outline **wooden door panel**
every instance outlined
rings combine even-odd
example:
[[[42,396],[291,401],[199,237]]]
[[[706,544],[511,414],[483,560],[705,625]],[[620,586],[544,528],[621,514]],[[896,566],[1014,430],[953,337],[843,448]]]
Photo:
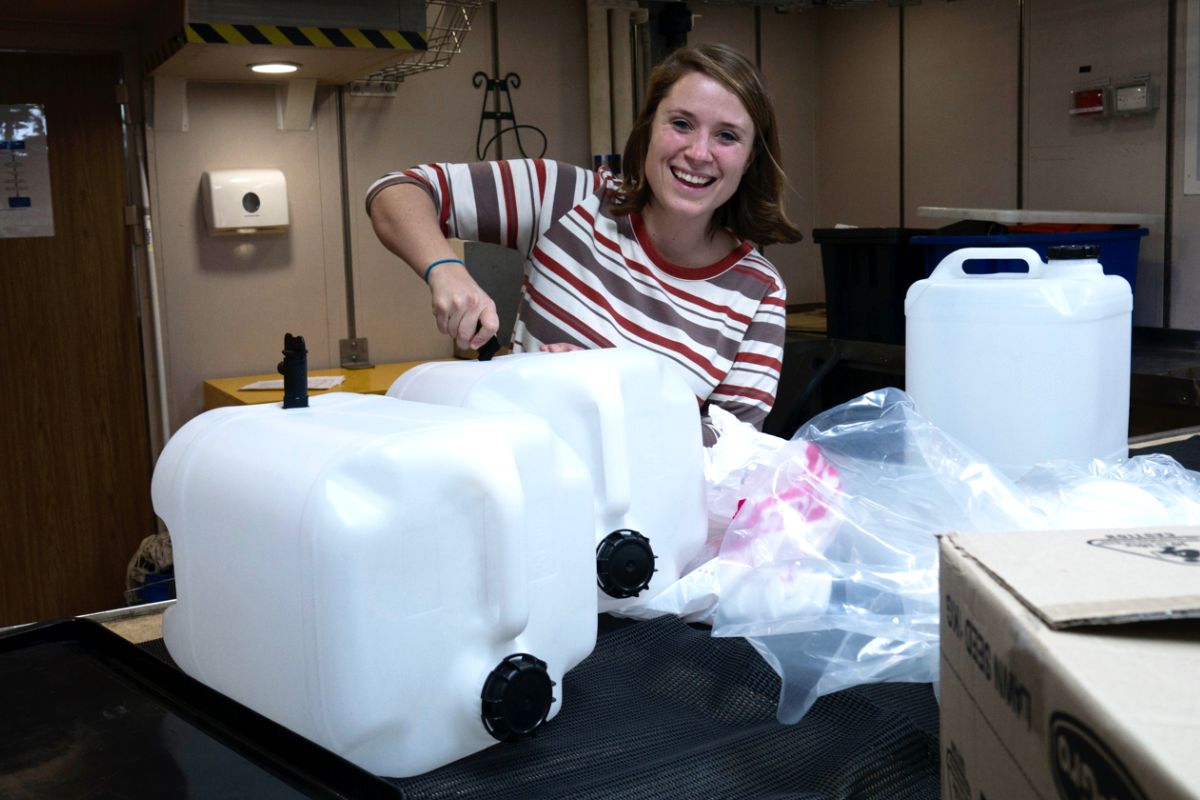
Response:
[[[116,89],[120,66],[116,56],[18,53],[0,53],[0,103],[40,103],[45,107],[55,229],[54,237],[0,238],[0,353],[4,353],[5,392],[0,397],[0,440],[5,454],[0,469],[0,626],[123,606],[124,569],[141,539],[154,530],[149,494],[150,461],[134,277],[123,211],[126,199],[126,175]]]

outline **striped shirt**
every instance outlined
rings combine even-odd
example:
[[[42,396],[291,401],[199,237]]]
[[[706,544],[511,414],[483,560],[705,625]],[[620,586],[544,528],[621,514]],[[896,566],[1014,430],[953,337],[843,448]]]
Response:
[[[430,193],[444,236],[497,244],[518,250],[527,259],[520,307],[510,346],[513,352],[536,351],[542,343],[568,343],[587,348],[638,346],[667,357],[695,394],[705,417],[709,402],[760,428],[773,403],[780,372],[785,326],[785,287],[777,270],[745,241],[721,261],[702,268],[683,268],[670,263],[657,252],[638,214],[614,218],[609,208],[620,199],[621,185],[607,171],[593,172],[554,161],[531,159],[465,164],[431,164],[384,176],[368,189],[366,210],[380,190],[396,184],[415,184]],[[715,442],[715,433],[705,425],[705,444]]]

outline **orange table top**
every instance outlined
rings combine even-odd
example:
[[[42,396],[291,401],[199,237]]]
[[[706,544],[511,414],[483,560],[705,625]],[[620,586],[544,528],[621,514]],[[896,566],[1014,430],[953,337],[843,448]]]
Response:
[[[322,370],[309,370],[309,377],[345,375],[345,381],[337,387],[327,390],[311,390],[311,395],[316,396],[331,392],[349,392],[375,394],[385,394],[393,382],[406,371],[427,361],[415,361],[402,363],[378,365],[369,369],[350,370],[338,368]],[[239,391],[240,387],[262,380],[277,380],[282,377],[277,374],[262,375],[206,380],[204,384],[204,400],[205,410],[226,406],[273,403],[282,402],[283,390]]]

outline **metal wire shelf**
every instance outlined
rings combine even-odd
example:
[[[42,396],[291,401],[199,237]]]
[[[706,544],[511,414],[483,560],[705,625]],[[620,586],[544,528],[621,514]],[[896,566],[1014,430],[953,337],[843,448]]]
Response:
[[[398,83],[406,77],[448,66],[453,56],[461,51],[462,41],[471,28],[471,24],[476,13],[486,0],[426,0],[427,14],[436,9],[433,19],[427,25],[428,49],[409,60],[387,67],[359,80],[379,83]]]

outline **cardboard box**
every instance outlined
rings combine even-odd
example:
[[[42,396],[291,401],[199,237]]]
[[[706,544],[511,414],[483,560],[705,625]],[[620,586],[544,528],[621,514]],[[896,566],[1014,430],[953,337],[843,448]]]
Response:
[[[1169,528],[1150,531],[1073,531],[941,536],[941,706],[942,796],[945,800],[1159,800],[1200,797],[1200,557],[1200,528]]]

